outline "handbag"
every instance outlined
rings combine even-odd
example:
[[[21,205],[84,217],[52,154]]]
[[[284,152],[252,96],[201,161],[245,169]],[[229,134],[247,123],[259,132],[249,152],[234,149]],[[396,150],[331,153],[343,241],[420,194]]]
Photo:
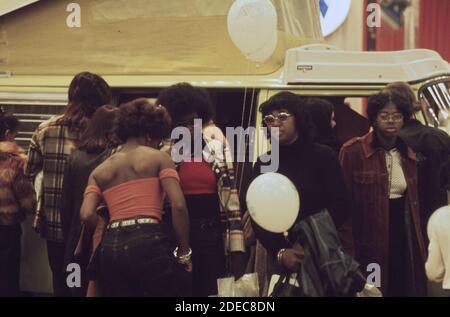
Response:
[[[304,256],[302,262],[299,266],[297,272],[293,273],[287,272],[282,273],[280,278],[273,288],[273,290],[269,297],[321,297],[325,296],[325,292],[321,278],[315,261],[309,245],[303,246]],[[270,285],[269,287],[269,294],[270,292]]]
[[[302,288],[299,286],[298,275],[297,273],[283,273],[279,278],[275,285],[274,285],[272,293],[271,292],[270,297],[302,297],[303,295]],[[273,275],[271,279],[271,284],[273,283],[273,279],[279,275]],[[270,290],[270,285],[269,288]]]
[[[258,277],[257,273],[252,273],[250,274],[244,274],[239,280],[235,281],[234,277],[230,277],[217,279],[218,291],[218,297],[259,297],[259,288]]]

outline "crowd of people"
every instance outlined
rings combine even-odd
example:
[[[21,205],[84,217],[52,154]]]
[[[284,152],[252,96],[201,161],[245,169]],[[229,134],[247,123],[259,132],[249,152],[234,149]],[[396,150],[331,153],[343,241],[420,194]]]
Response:
[[[325,210],[331,217],[344,252],[358,261],[362,275],[369,264],[376,263],[381,267],[381,290],[384,296],[427,296],[426,279],[442,282],[444,290],[450,288],[450,252],[449,248],[450,216],[447,195],[450,185],[450,138],[444,131],[424,125],[416,119],[417,99],[407,83],[394,83],[369,98],[367,104],[367,119],[353,111],[341,100],[302,97],[290,92],[280,92],[261,104],[260,109],[269,140],[274,134],[279,143],[279,173],[289,178],[299,193],[301,203],[298,218],[286,235],[269,232],[251,220],[240,200],[233,159],[226,137],[215,124],[214,107],[207,90],[183,82],[163,89],[154,104],[144,97],[113,107],[111,89],[101,76],[87,72],[76,74],[70,84],[65,112],[42,123],[34,133],[27,155],[14,141],[20,123],[12,114],[1,112],[0,118],[0,296],[20,296],[19,281],[21,246],[21,225],[27,214],[34,215],[33,228],[46,240],[55,296],[209,296],[217,294],[217,278],[229,276],[238,279],[246,273],[258,272],[262,296],[268,296],[267,285],[271,275],[299,271],[305,256],[304,247],[295,236],[298,225]],[[174,128],[184,128],[193,137],[181,160],[173,160],[171,154],[178,139],[170,139]],[[81,287],[68,288],[66,267],[72,263],[80,264],[82,272]],[[258,157],[253,167],[252,179],[258,177],[265,162]],[[350,116],[356,122],[343,122]],[[195,151],[198,142],[202,151]]]

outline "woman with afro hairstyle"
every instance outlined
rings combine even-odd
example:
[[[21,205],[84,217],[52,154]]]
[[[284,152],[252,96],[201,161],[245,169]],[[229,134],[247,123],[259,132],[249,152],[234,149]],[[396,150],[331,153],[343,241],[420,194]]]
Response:
[[[154,105],[142,98],[120,106],[116,129],[117,136],[123,143],[120,149],[101,164],[90,174],[81,210],[81,218],[87,225],[96,223],[96,210],[103,198],[108,208],[110,220],[99,248],[98,257],[100,294],[104,296],[181,296],[188,294],[183,286],[182,279],[186,276],[185,271],[192,271],[191,257],[192,251],[189,247],[189,228],[187,210],[183,194],[180,187],[178,174],[169,155],[158,150],[159,144],[170,133],[171,119],[164,107]],[[163,213],[163,196],[164,192],[172,203],[172,224],[177,238],[178,246],[173,252],[169,248],[169,239],[164,226],[161,222]]]
[[[426,291],[424,266],[426,251],[421,224],[421,211],[419,207],[416,154],[397,136],[406,119],[411,118],[411,108],[407,99],[400,95],[389,92],[381,92],[369,98],[367,112],[373,131],[361,137],[355,138],[343,145],[340,154],[340,159],[347,185],[351,193],[352,207],[353,232],[356,249],[356,258],[364,268],[373,263],[378,264],[381,271],[381,288],[384,296],[424,296]]]
[[[178,166],[182,188],[188,207],[191,226],[191,240],[193,251],[193,296],[207,296],[217,294],[217,279],[231,273],[236,279],[242,276],[245,269],[244,246],[240,206],[232,158],[228,143],[222,132],[213,122],[213,105],[207,91],[193,86],[187,83],[180,83],[162,90],[156,103],[166,107],[172,118],[172,127],[191,132],[189,136],[178,141],[185,142],[203,150],[183,153],[183,157]]]
[[[298,224],[306,218],[317,214],[326,209],[329,213],[337,229],[346,251],[352,252],[352,241],[350,229],[350,222],[347,204],[347,195],[343,176],[338,157],[330,147],[314,142],[314,126],[304,99],[300,96],[290,92],[279,92],[260,105],[259,109],[263,119],[263,126],[267,128],[267,135],[273,143],[272,150],[264,155],[273,155],[278,161],[278,168],[276,172],[285,176],[291,181],[299,193],[300,203],[299,213],[294,225],[288,231],[288,239],[282,233],[273,233],[259,226],[256,222],[252,221],[252,226],[256,237],[267,251],[267,272],[268,278],[275,274],[282,274],[299,271],[304,255],[304,249],[299,241]],[[254,166],[252,178],[254,179],[264,172],[264,167],[268,164],[263,156],[259,156]],[[278,158],[275,153],[278,146]],[[274,214],[282,211],[274,210]]]

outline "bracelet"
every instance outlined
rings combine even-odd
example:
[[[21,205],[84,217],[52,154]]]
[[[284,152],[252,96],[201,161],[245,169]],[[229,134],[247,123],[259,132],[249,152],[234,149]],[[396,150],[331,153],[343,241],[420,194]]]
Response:
[[[173,255],[177,260],[180,264],[186,264],[190,262],[192,254],[192,250],[190,247],[187,254],[179,256],[178,253],[178,248],[177,246],[173,252]]]
[[[282,258],[283,254],[286,250],[287,249],[283,248],[279,250],[277,254],[277,261],[281,266],[282,262]]]

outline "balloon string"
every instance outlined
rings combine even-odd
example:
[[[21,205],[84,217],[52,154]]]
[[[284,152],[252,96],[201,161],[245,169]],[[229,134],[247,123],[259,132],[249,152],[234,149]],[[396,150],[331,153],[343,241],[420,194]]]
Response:
[[[241,127],[243,128],[244,123],[244,119],[246,111],[247,90],[247,85],[245,85],[244,90],[244,94],[241,119]],[[240,173],[239,175],[241,169],[238,167],[240,167],[239,162],[236,162],[236,176],[239,180],[239,185],[237,189],[239,194],[240,192],[242,181],[242,177],[240,177]],[[247,58],[247,70],[246,74],[250,75],[250,68],[251,64],[249,60]]]
[[[250,125],[252,121],[253,107],[255,99],[255,95],[256,87],[253,87],[252,90],[252,98],[250,104],[250,110],[248,118],[247,127],[247,128],[251,126]],[[239,175],[239,185],[238,189],[240,193],[240,191],[242,187],[242,182],[244,178],[244,168],[242,168],[241,171],[241,175]],[[250,139],[251,135],[248,136],[250,137],[246,140],[245,141],[245,146],[246,150],[248,148],[250,143]],[[252,153],[252,150],[251,152],[249,148],[249,153]]]
[[[284,240],[286,240],[287,244],[292,245],[292,243],[289,239],[289,233],[290,232],[287,231],[283,232]]]
[[[243,110],[241,118],[241,127],[243,127],[244,121],[245,111],[246,107],[247,91],[247,85],[245,85],[244,90],[243,108]],[[250,62],[251,61],[247,60],[247,70],[246,74],[249,74],[250,72]]]

